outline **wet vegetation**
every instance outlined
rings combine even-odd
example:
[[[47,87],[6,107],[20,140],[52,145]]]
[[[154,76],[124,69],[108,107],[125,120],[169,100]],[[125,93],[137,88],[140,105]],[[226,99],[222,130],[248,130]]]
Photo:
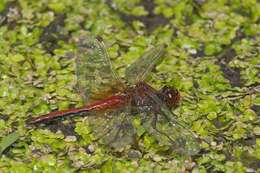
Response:
[[[14,1],[2,0],[0,4],[0,156],[0,172],[109,172],[258,172],[260,165],[260,56],[260,10],[260,3],[256,0],[135,0],[128,1],[116,0],[64,0]],[[173,110],[176,119],[184,124],[202,139],[200,144],[201,150],[197,155],[190,157],[184,157],[168,150],[145,132],[145,129],[139,128],[137,144],[122,151],[113,151],[93,141],[93,136],[85,118],[80,116],[50,123],[36,128],[27,126],[26,121],[29,117],[44,114],[57,109],[61,110],[82,105],[84,100],[75,91],[75,61],[73,53],[78,49],[75,43],[82,33],[102,37],[117,72],[123,77],[125,68],[149,48],[161,44],[167,45],[163,61],[153,70],[153,75],[148,79],[151,85],[158,88],[166,84],[178,88],[182,96],[181,106]]]

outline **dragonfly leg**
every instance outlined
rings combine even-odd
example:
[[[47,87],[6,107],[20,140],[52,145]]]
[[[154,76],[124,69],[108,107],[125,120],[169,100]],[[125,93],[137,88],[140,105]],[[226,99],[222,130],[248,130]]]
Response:
[[[152,125],[153,129],[157,131],[159,133],[166,136],[171,142],[172,143],[174,144],[174,142],[171,138],[170,136],[163,132],[158,129],[157,126],[158,114],[156,114],[153,116]]]
[[[179,135],[177,134],[176,133],[177,136],[173,136],[173,138],[171,137],[166,133],[157,128],[157,125],[158,115],[155,115],[152,123],[152,127],[159,133],[162,135],[166,136],[171,144],[172,145],[171,148],[172,149],[176,152],[178,153],[185,154],[186,150],[185,148],[187,144],[186,138],[185,140],[183,137],[176,137]],[[179,128],[177,127],[172,127],[175,128]],[[174,125],[171,123],[170,123],[170,124]]]

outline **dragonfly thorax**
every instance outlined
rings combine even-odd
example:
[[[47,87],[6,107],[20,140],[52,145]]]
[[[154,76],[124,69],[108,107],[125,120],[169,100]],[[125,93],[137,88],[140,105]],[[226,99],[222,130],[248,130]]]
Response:
[[[155,100],[151,98],[151,95],[155,95],[157,96],[158,91],[153,88],[149,85],[143,82],[142,82],[135,84],[135,87],[133,87],[129,90],[130,92],[128,93],[132,96],[130,96],[132,105],[140,111],[138,112],[149,112],[155,110],[156,108],[157,110]]]
[[[133,98],[132,103],[134,107],[139,108],[137,109],[141,112],[150,112],[154,107],[153,108],[154,104],[151,99],[148,99],[150,98],[145,96],[143,97],[139,95],[135,95]]]

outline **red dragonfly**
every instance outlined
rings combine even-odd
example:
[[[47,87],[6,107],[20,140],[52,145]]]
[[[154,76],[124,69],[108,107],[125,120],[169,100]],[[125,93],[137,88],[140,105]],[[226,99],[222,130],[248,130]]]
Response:
[[[177,89],[169,86],[165,86],[159,90],[157,90],[146,83],[144,81],[155,65],[161,59],[165,49],[165,45],[160,45],[151,49],[145,53],[125,70],[125,76],[128,82],[123,82],[116,74],[112,68],[109,56],[101,39],[88,36],[81,36],[78,40],[78,51],[76,57],[76,64],[77,88],[79,92],[83,97],[87,104],[83,107],[60,111],[55,111],[48,114],[29,119],[30,124],[44,123],[60,117],[65,117],[85,114],[89,125],[92,127],[92,133],[105,144],[108,144],[114,148],[120,148],[132,144],[137,133],[136,127],[133,123],[137,116],[140,121],[139,125],[143,127],[150,134],[156,137],[158,142],[168,146],[176,152],[191,155],[196,154],[199,150],[199,145],[195,136],[190,130],[179,122],[170,110],[170,108],[177,107],[180,101],[180,94]]]

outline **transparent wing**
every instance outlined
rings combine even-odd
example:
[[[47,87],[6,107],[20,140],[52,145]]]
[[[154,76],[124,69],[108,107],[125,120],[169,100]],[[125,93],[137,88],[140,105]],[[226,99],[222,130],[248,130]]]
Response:
[[[200,149],[198,141],[194,133],[186,127],[176,120],[173,114],[168,108],[154,93],[150,92],[148,92],[149,97],[151,97],[158,107],[157,106],[158,112],[154,115],[152,125],[153,127],[151,132],[155,135],[159,142],[163,145],[171,145],[173,150],[177,152],[178,153],[186,155],[193,155],[199,152]]]
[[[136,131],[132,124],[132,117],[129,113],[128,109],[123,108],[123,109],[115,111],[115,110],[100,116],[91,116],[87,117],[88,124],[89,124],[93,134],[99,142],[99,143],[107,145],[112,148],[116,150],[119,150],[123,148],[128,145],[130,145],[133,143]]]
[[[144,81],[147,76],[150,72],[156,63],[159,61],[163,54],[164,53],[165,45],[160,45],[160,46],[153,48],[144,53],[143,55],[127,68],[125,72],[126,79],[132,84],[134,84],[138,82],[139,81]]]
[[[108,95],[110,95],[113,93],[119,92],[119,90],[122,90],[123,85],[113,70],[111,64],[109,56],[102,41],[98,39],[91,36],[81,35],[77,42],[78,49],[76,55],[76,65],[77,85],[77,89],[83,97],[85,101],[88,101],[101,99]]]

